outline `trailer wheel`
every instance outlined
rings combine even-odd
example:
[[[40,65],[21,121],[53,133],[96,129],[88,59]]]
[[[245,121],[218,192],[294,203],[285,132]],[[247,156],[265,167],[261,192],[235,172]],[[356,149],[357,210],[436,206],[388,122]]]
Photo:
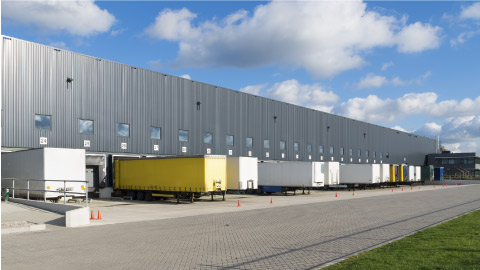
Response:
[[[153,199],[153,195],[151,191],[147,191],[146,193],[145,191],[144,199],[145,197],[145,201],[152,201]]]
[[[142,191],[137,191],[137,200],[144,200],[145,198],[145,193]]]
[[[135,191],[131,190],[130,189],[127,193],[128,198],[129,197],[131,197],[132,200],[135,200],[137,196],[136,197],[137,193]]]

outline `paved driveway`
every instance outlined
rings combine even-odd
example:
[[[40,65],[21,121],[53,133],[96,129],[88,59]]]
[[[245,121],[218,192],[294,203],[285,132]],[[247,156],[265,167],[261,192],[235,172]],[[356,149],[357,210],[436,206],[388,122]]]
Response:
[[[314,269],[349,255],[380,245],[457,216],[480,208],[480,184],[418,192],[406,192],[401,194],[376,196],[326,202],[315,202],[307,204],[212,214],[130,223],[72,229],[66,229],[17,235],[2,236],[2,267],[6,269],[48,269],[57,268],[82,269]]]

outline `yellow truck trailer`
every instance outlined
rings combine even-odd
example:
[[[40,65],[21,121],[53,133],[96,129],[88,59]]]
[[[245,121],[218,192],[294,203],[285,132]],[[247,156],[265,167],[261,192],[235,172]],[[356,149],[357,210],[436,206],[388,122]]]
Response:
[[[226,185],[226,157],[222,155],[206,155],[202,156],[169,157],[155,158],[141,158],[137,159],[125,158],[116,159],[114,162],[114,188],[116,192],[120,192],[135,199],[142,200],[151,200],[155,196],[164,195],[176,198],[178,203],[180,199],[189,199],[193,202],[194,198],[198,198],[204,195],[211,195],[212,201],[214,195],[222,195],[225,201]]]
[[[398,174],[398,165],[390,165],[390,182],[393,183],[397,181],[399,180],[395,178]]]

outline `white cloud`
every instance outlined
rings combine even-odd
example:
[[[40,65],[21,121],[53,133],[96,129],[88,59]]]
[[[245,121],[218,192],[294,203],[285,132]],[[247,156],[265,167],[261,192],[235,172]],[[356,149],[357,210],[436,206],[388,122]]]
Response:
[[[50,42],[49,45],[50,46],[61,49],[66,49],[64,50],[68,49],[68,47],[65,42],[61,41],[57,41],[59,42]]]
[[[256,95],[258,95],[289,103],[327,112],[331,112],[335,104],[338,102],[339,98],[334,92],[325,90],[321,85],[315,84],[302,84],[294,79],[293,79],[273,84],[270,88],[267,84],[263,84],[248,86],[241,88],[240,91]]]
[[[276,64],[305,69],[315,77],[331,77],[344,71],[362,66],[365,62],[361,54],[377,47],[397,47],[399,52],[417,52],[438,47],[440,28],[418,22],[407,26],[404,20],[389,16],[385,16],[373,11],[366,11],[367,4],[360,1],[274,1],[256,7],[251,15],[242,9],[221,19],[214,18],[194,24],[197,15],[186,9],[174,10],[166,9],[160,12],[152,25],[145,30],[146,34],[154,38],[179,42],[179,51],[175,65],[192,66],[208,66],[212,67],[227,66],[245,68]]]
[[[115,37],[116,36],[120,35],[121,34],[127,30],[126,28],[121,28],[123,29],[116,29],[111,31],[110,34],[110,35]]]
[[[428,24],[423,24],[419,22],[415,23],[407,26],[402,29],[397,36],[398,48],[399,52],[409,53],[420,52],[429,49],[434,49],[439,47],[440,43],[439,37],[441,30],[441,28],[437,26],[432,26]]]
[[[109,31],[115,22],[115,17],[106,10],[98,7],[93,0],[78,0],[66,1],[56,0],[48,1],[35,0],[31,1],[6,1],[2,2],[2,17],[14,22],[29,25],[33,25],[40,31],[65,31],[73,35],[84,36],[89,36]]]
[[[423,114],[431,117],[440,118],[476,115],[480,114],[480,96],[473,100],[469,98],[461,100],[446,100],[438,102],[438,94],[431,92],[423,93],[410,93],[396,99],[382,99],[374,95],[370,95],[365,98],[352,98],[340,104],[334,111],[339,114],[352,118],[369,122],[378,123],[389,123],[402,118],[408,115],[419,115]]]
[[[394,77],[394,78],[390,80],[383,76],[376,75],[372,73],[367,74],[367,76],[363,78],[356,84],[356,88],[360,89],[367,88],[371,89],[372,88],[377,88],[381,87],[385,85],[402,86],[416,84],[420,85],[431,75],[431,71],[427,71],[426,73],[422,75],[417,78],[410,80],[403,80],[398,77]]]
[[[152,69],[159,70],[163,68],[162,62],[159,60],[152,60],[148,62],[148,64]]]
[[[394,65],[395,64],[391,61],[383,64],[381,69],[382,71],[386,71],[386,70]]]
[[[480,30],[475,30],[477,31],[468,31],[460,33],[457,37],[458,38],[452,39],[450,41],[450,45],[453,47],[460,45],[466,42],[475,36],[480,34]]]
[[[182,78],[191,80],[191,76],[188,74],[184,74],[180,76]]]
[[[197,17],[198,15],[191,13],[188,9],[184,8],[180,10],[165,9],[159,13],[155,20],[155,23],[150,26],[145,32],[149,35],[156,38],[169,40],[174,41],[182,39],[198,38],[199,31],[191,26],[191,20]]]
[[[300,83],[296,80],[292,79],[279,83],[275,83],[270,89],[266,90],[269,97],[275,99],[289,103],[300,105],[324,111],[329,112],[333,109],[333,105],[338,101],[339,97],[331,91],[325,91],[323,87],[317,84],[305,85]]]
[[[460,13],[460,18],[465,19],[471,19],[480,20],[480,2],[477,2],[467,7],[462,8],[461,15]]]
[[[375,75],[371,73],[369,73],[366,77],[362,78],[356,87],[360,89],[365,88],[378,88],[388,83],[388,79],[385,77],[377,75]]]
[[[257,85],[253,85],[244,87],[239,90],[239,91],[259,96],[261,90],[265,88],[268,85],[266,84],[259,84]]]
[[[398,126],[395,126],[391,127],[392,129],[408,133],[412,133],[409,131],[408,131],[400,126],[396,125]]]
[[[456,152],[477,152],[480,150],[479,146],[480,138],[480,115],[469,115],[471,116],[452,117],[448,118],[441,124],[431,123],[427,123],[422,127],[414,132],[414,133],[424,136],[435,138],[439,136],[442,143],[447,149]]]
[[[431,123],[427,123],[419,129],[415,130],[414,133],[424,136],[432,138],[436,138],[440,134],[442,130],[442,126],[434,122],[429,122]]]

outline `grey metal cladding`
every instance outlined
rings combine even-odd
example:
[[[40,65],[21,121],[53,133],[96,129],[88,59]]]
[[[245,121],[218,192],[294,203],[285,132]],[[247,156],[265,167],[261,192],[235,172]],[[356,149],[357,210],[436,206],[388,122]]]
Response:
[[[353,149],[352,163],[358,163],[357,150],[362,149],[362,163],[366,163],[365,150],[369,150],[369,163],[373,163],[372,152],[378,152],[375,162],[380,163],[379,153],[383,152],[383,162],[396,164],[406,162],[410,164],[424,164],[425,154],[436,153],[436,140],[402,132],[302,107],[198,82],[75,53],[13,38],[2,39],[3,68],[2,79],[2,147],[38,148],[46,145],[40,145],[39,137],[47,137],[49,147],[84,148],[83,140],[89,140],[91,145],[87,150],[96,152],[149,154],[158,155],[180,155],[203,154],[210,148],[212,154],[227,154],[230,149],[234,156],[247,156],[249,151],[261,159],[282,159],[283,152],[286,160],[305,160],[311,155],[312,160],[330,160],[329,147],[334,146],[333,160],[349,162],[348,149]],[[52,130],[36,130],[34,124],[34,114],[52,115]],[[78,131],[78,119],[94,120],[94,134],[83,134]],[[130,137],[117,136],[116,123],[130,124]],[[178,129],[189,130],[189,141],[178,142]],[[151,126],[161,128],[161,139],[150,139]],[[202,137],[205,132],[213,133],[213,144],[205,144]],[[226,146],[226,135],[234,135],[234,146]],[[246,137],[253,137],[253,147],[247,149],[245,142]],[[270,140],[270,149],[263,148],[263,140]],[[286,149],[281,151],[279,147],[280,141],[286,141]],[[318,145],[324,145],[324,154],[319,153]],[[294,143],[300,143],[299,151],[294,151]],[[312,144],[312,153],[307,151],[307,144]],[[127,143],[127,149],[121,149],[121,143]],[[154,151],[153,145],[159,145],[159,151]],[[66,78],[72,78],[73,82],[67,84]],[[345,150],[344,155],[339,154],[342,146]],[[187,153],[182,153],[182,147],[186,147]],[[385,158],[388,151],[391,158]]]

